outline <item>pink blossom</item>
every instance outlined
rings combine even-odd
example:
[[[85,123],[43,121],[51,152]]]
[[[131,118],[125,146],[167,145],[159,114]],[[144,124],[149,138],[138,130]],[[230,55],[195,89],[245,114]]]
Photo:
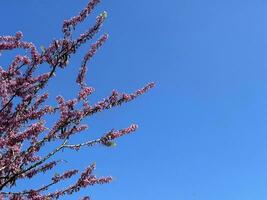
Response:
[[[78,89],[73,98],[67,99],[60,95],[56,96],[56,103],[50,100],[45,88],[58,71],[68,66],[69,60],[79,49],[83,45],[94,37],[99,31],[107,16],[106,12],[101,13],[96,19],[95,24],[75,38],[72,33],[77,25],[85,20],[99,2],[99,0],[90,0],[84,9],[76,16],[63,22],[63,38],[55,39],[46,47],[42,47],[40,53],[32,42],[24,41],[22,32],[18,32],[13,36],[0,36],[0,51],[25,51],[23,55],[16,55],[9,65],[0,67],[0,189],[0,199],[21,200],[41,200],[56,199],[63,195],[69,195],[79,191],[83,188],[98,184],[108,183],[112,181],[111,176],[99,177],[94,175],[95,164],[91,164],[83,172],[78,175],[78,170],[70,170],[53,175],[49,182],[38,188],[15,192],[12,187],[22,179],[26,180],[55,169],[60,160],[55,160],[55,155],[66,149],[74,149],[78,150],[84,147],[91,147],[96,144],[110,146],[115,139],[131,133],[137,129],[137,125],[133,124],[127,128],[116,131],[112,130],[99,138],[75,144],[69,144],[73,136],[88,129],[88,125],[84,123],[85,119],[95,114],[133,100],[154,87],[153,82],[130,94],[122,93],[115,90],[107,97],[93,104],[88,99],[94,91],[93,87],[88,87],[85,80],[88,63],[108,38],[108,34],[104,34],[92,44],[84,56],[78,73],[76,77],[76,82]],[[64,188],[55,191],[49,190],[52,185],[56,185],[61,181],[74,178],[77,176],[76,181]],[[41,69],[42,63],[49,67]],[[82,199],[88,200],[89,196]],[[51,144],[48,149],[47,144]],[[48,118],[49,123],[45,122]]]

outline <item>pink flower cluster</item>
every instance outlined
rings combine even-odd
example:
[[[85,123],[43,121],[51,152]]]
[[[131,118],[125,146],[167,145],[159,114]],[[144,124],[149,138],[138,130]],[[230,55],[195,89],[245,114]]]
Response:
[[[100,0],[91,0],[83,10],[76,16],[68,20],[65,20],[63,24],[63,32],[65,36],[65,37],[69,37],[71,33],[70,32],[72,27],[74,29],[77,24],[80,23],[85,20],[85,19],[91,12],[98,3],[100,3]]]
[[[112,178],[110,177],[103,177],[97,178],[96,176],[92,175],[92,173],[95,168],[95,164],[92,164],[81,174],[79,179],[76,182],[76,183],[64,189],[56,191],[56,192],[48,194],[47,197],[54,199],[56,199],[61,196],[66,194],[70,195],[76,192],[80,191],[80,189],[97,184],[101,184],[108,183],[112,181]],[[68,178],[69,178],[77,173],[79,171],[73,170],[62,175],[63,179]],[[56,181],[60,180],[61,182],[62,178],[59,179],[56,179]],[[85,199],[88,199],[90,197],[85,197]]]
[[[130,127],[116,131],[113,130],[109,132],[101,138],[101,143],[107,146],[110,146],[112,144],[111,141],[119,137],[123,136],[132,132],[137,131],[135,130],[139,127],[135,124],[132,124]]]
[[[13,36],[0,36],[0,52],[11,51],[18,49],[27,51],[24,56],[16,55],[11,63],[5,67],[0,67],[0,199],[21,200],[44,200],[57,199],[63,195],[69,195],[79,191],[83,188],[97,184],[109,183],[112,179],[111,177],[97,177],[92,173],[95,168],[95,164],[90,165],[87,169],[78,176],[78,170],[69,170],[55,175],[51,178],[50,182],[36,189],[24,190],[20,192],[14,192],[12,187],[18,183],[18,180],[27,180],[35,177],[39,174],[44,174],[51,170],[55,170],[60,160],[55,160],[55,155],[60,153],[63,149],[73,149],[78,150],[82,147],[90,147],[97,144],[107,146],[111,146],[113,140],[133,132],[137,129],[137,125],[134,124],[127,128],[116,131],[113,130],[96,139],[91,140],[76,144],[69,144],[70,138],[74,135],[86,130],[89,126],[82,123],[84,119],[97,113],[123,104],[132,100],[145,93],[149,90],[154,87],[154,83],[149,83],[144,87],[130,94],[112,91],[111,95],[93,104],[88,101],[89,96],[94,92],[94,88],[87,86],[85,79],[88,63],[96,53],[99,48],[109,39],[107,34],[102,35],[97,41],[93,43],[83,58],[76,80],[79,89],[72,99],[65,100],[63,96],[57,96],[56,100],[57,104],[48,105],[49,94],[44,89],[56,73],[59,68],[65,68],[68,64],[71,57],[83,44],[92,39],[100,29],[107,16],[106,12],[101,13],[96,19],[95,24],[85,32],[74,38],[72,34],[78,24],[84,21],[100,1],[98,0],[90,0],[84,9],[76,16],[68,20],[64,20],[62,31],[63,37],[60,39],[53,40],[48,47],[43,47],[40,53],[34,44],[23,40],[23,36],[22,32],[18,32]],[[68,179],[73,179],[77,174],[78,180],[65,188],[52,192],[50,187]],[[50,66],[45,73],[37,73],[41,63]],[[57,144],[51,151],[47,151],[47,144]],[[52,125],[46,122],[47,118],[51,118]],[[41,150],[48,153],[45,155],[40,153]],[[83,200],[88,200],[90,197],[84,197]]]
[[[94,56],[96,52],[105,42],[108,38],[108,35],[106,34],[102,36],[97,42],[92,45],[88,52],[84,57],[80,71],[77,77],[77,78],[76,82],[83,86],[85,85],[84,79],[87,71],[87,62]]]
[[[70,170],[65,172],[61,175],[54,175],[54,177],[52,177],[53,182],[55,183],[65,179],[71,178],[73,176],[78,173],[78,170]]]

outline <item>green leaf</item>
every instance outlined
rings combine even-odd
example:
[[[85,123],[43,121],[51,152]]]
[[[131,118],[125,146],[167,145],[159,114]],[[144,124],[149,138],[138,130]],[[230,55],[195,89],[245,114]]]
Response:
[[[41,46],[40,47],[42,51],[43,53],[44,51],[45,53],[46,49],[43,45]]]
[[[117,144],[116,143],[112,141],[109,141],[105,143],[106,146],[111,147],[115,147]]]

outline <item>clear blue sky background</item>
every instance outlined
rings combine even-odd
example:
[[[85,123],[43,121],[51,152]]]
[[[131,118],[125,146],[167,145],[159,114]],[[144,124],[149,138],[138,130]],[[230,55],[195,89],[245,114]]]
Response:
[[[153,91],[126,105],[97,115],[89,120],[90,129],[74,141],[96,137],[108,129],[126,127],[132,122],[138,123],[140,128],[136,134],[119,139],[117,148],[106,148],[99,146],[95,148],[83,150],[79,153],[68,152],[64,154],[71,162],[58,168],[60,170],[75,167],[82,169],[90,162],[97,161],[96,175],[112,175],[116,178],[112,184],[94,187],[85,190],[69,199],[75,199],[89,193],[94,199],[149,200],[256,200],[267,199],[267,30],[267,2],[263,0],[135,0],[125,0],[121,1],[104,1],[95,11],[91,18],[76,29],[78,33],[86,29],[93,21],[98,13],[104,10],[108,10],[109,16],[101,32],[110,32],[110,39],[89,65],[88,83],[96,88],[96,92],[91,98],[93,102],[109,94],[114,87],[121,91],[130,92],[151,81],[155,81],[158,85]],[[18,30],[23,30],[26,39],[34,41],[38,46],[49,43],[51,39],[61,37],[60,31],[62,20],[74,15],[86,4],[87,0],[31,0],[25,1],[15,0],[1,1],[1,23],[0,34],[12,34]],[[58,92],[71,99],[75,92],[73,84],[80,62],[81,57],[87,48],[82,48],[79,55],[74,56],[67,71],[60,71],[49,87],[53,98]],[[47,177],[40,177],[35,183],[45,182]]]

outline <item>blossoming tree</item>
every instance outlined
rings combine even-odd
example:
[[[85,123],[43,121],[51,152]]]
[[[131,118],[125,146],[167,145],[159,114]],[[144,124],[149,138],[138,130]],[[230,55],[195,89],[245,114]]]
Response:
[[[137,129],[137,125],[133,124],[127,128],[119,130],[112,130],[102,135],[102,137],[76,144],[69,143],[69,140],[72,136],[86,129],[86,125],[82,124],[82,120],[104,110],[117,106],[130,101],[147,91],[155,85],[151,83],[131,94],[120,93],[114,90],[111,95],[95,104],[91,106],[88,101],[88,97],[95,89],[86,85],[85,79],[87,68],[87,64],[107,39],[109,35],[105,34],[92,44],[83,59],[76,81],[80,88],[75,98],[66,100],[61,96],[57,96],[55,105],[45,105],[49,95],[43,92],[43,90],[51,79],[53,78],[58,68],[64,68],[68,66],[68,61],[72,55],[76,53],[80,46],[91,40],[100,29],[107,16],[105,11],[97,17],[94,26],[74,39],[72,34],[76,26],[80,23],[84,21],[94,8],[101,1],[97,0],[91,0],[79,14],[68,20],[64,21],[62,29],[62,38],[52,41],[48,47],[44,47],[39,52],[33,43],[24,41],[22,32],[18,32],[13,36],[0,36],[0,52],[24,49],[25,51],[24,55],[16,55],[12,62],[6,67],[0,67],[0,185],[0,199],[22,200],[27,199],[40,200],[53,199],[57,199],[64,195],[70,195],[85,187],[97,184],[109,183],[112,179],[111,177],[96,177],[93,173],[96,164],[90,164],[80,175],[78,170],[68,170],[61,174],[55,174],[48,183],[38,188],[33,186],[31,189],[13,193],[12,189],[18,180],[27,180],[41,173],[45,173],[53,169],[60,162],[54,158],[54,155],[59,153],[64,149],[70,149],[78,151],[80,148],[93,146],[98,144],[112,147],[114,139],[130,133]],[[68,179],[79,173],[77,180],[67,187],[58,189],[54,192],[49,188],[63,180]],[[40,151],[46,148],[48,144],[57,140],[60,144],[46,154],[41,156]],[[46,64],[50,66],[49,70],[45,73],[35,73],[41,64]],[[48,116],[55,116],[56,120],[52,126],[48,126],[44,119]],[[89,199],[89,197],[84,197],[81,199]]]

